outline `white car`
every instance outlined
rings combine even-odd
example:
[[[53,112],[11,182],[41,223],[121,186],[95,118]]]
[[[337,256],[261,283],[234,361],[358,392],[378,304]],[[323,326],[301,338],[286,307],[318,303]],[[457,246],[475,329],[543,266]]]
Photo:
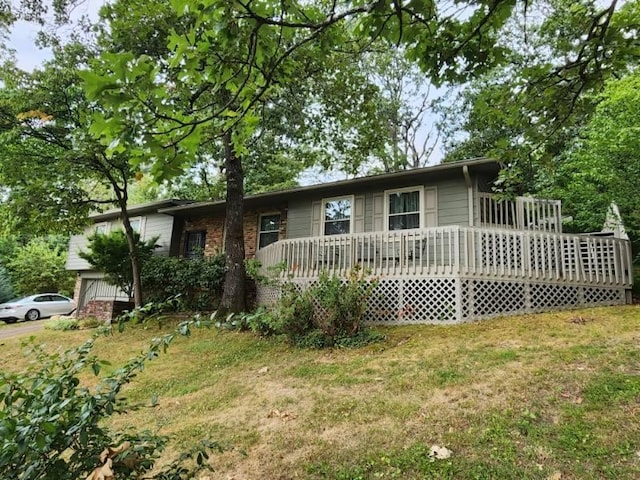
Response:
[[[43,293],[9,301],[0,305],[0,319],[6,323],[14,323],[20,319],[31,320],[36,320],[56,315],[67,315],[73,312],[76,307],[74,301],[67,297],[54,293]]]

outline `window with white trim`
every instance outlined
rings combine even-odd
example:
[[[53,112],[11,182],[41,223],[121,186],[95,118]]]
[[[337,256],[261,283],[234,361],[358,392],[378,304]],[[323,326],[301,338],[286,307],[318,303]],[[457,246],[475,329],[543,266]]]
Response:
[[[132,218],[129,220],[133,231],[141,235],[142,235],[142,217],[134,217],[136,218]]]
[[[107,222],[103,222],[95,225],[95,229],[94,230],[95,234],[104,235],[108,234],[109,229],[109,225]]]
[[[352,220],[353,196],[347,196],[323,200],[323,231],[324,235],[328,235],[345,234],[350,233],[352,229],[351,224]]]
[[[399,230],[421,228],[421,222],[422,187],[415,187],[391,191],[386,191],[387,217],[387,230]]]
[[[260,216],[258,238],[258,248],[260,249],[278,241],[279,240],[280,218],[280,214],[264,214]]]

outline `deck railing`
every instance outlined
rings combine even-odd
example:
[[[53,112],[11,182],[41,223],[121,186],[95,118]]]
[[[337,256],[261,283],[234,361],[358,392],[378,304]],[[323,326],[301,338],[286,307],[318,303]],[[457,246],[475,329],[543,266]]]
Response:
[[[562,232],[561,213],[561,202],[557,200],[541,199],[530,197],[518,197],[514,200],[497,200],[493,194],[480,192],[478,196],[479,206],[479,227],[515,229],[516,230]]]
[[[323,271],[344,277],[354,265],[359,264],[374,276],[450,276],[481,277],[495,279],[524,279],[556,283],[632,286],[631,254],[629,242],[611,237],[582,236],[545,232],[450,226],[426,229],[352,234],[290,239],[277,242],[258,251],[256,257],[261,263],[264,271],[280,265],[279,275],[285,278],[316,278]]]

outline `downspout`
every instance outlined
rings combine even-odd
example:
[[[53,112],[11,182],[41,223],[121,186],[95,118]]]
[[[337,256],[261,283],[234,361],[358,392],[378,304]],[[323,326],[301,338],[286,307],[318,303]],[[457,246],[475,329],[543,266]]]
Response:
[[[468,166],[464,165],[462,169],[465,180],[466,186],[467,184],[468,200],[469,222],[469,226],[474,227],[474,211],[473,190],[473,186],[469,172]]]

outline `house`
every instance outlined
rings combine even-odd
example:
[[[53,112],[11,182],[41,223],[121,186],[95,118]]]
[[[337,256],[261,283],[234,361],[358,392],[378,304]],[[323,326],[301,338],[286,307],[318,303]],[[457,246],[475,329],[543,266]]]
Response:
[[[74,297],[77,307],[76,316],[91,316],[103,319],[112,319],[125,309],[130,308],[130,298],[118,288],[105,281],[103,274],[92,269],[86,260],[80,258],[79,253],[87,248],[87,238],[94,233],[108,233],[115,229],[123,229],[119,208],[90,216],[92,223],[81,235],[74,235],[70,238],[66,269],[77,271],[74,292]],[[179,219],[170,215],[159,213],[161,209],[183,205],[189,201],[173,200],[156,201],[129,207],[130,222],[134,231],[140,234],[141,240],[148,240],[157,237],[158,248],[153,252],[157,255],[179,255],[178,249],[182,227]]]
[[[316,281],[321,271],[345,277],[356,263],[377,277],[377,286],[368,308],[369,321],[379,323],[451,323],[500,315],[595,305],[625,304],[629,300],[632,281],[630,242],[611,233],[572,235],[562,233],[560,201],[522,197],[509,201],[497,201],[490,191],[502,165],[491,159],[477,159],[411,170],[254,195],[246,197],[244,219],[246,256],[259,260],[265,270],[277,265],[286,266],[280,275],[303,288]],[[188,256],[203,248],[206,255],[222,250],[225,203],[219,201],[167,205],[156,209],[154,214],[173,218],[173,235],[167,253]],[[278,287],[259,285],[258,302],[267,303],[278,296]],[[75,262],[70,251],[70,267]]]

